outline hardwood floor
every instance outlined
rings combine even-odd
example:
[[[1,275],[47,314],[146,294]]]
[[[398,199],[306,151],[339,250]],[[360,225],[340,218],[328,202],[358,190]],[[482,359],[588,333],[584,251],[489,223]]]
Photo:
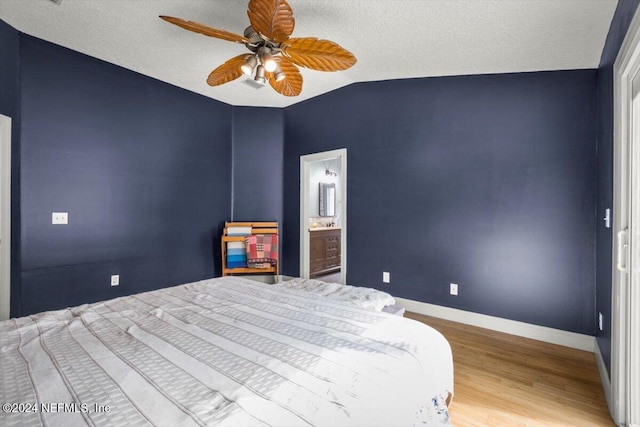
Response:
[[[421,315],[407,312],[405,316],[428,324],[443,334],[451,344],[454,362],[455,394],[449,410],[454,427],[492,426],[614,426],[608,411],[595,359],[592,353]]]

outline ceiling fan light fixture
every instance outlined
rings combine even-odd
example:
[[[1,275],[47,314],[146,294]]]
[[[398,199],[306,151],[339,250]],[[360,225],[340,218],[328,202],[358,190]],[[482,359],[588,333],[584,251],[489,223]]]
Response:
[[[270,48],[266,46],[262,46],[257,50],[257,54],[260,60],[260,62],[265,68],[266,72],[272,72],[276,70],[277,64],[274,59]]]
[[[256,67],[258,61],[255,56],[249,56],[241,67],[242,72],[246,75],[251,75]]]
[[[270,53],[266,53],[261,57],[261,61],[264,66],[266,71],[269,72],[273,72],[277,69],[277,64],[273,57]]]
[[[273,72],[276,70],[277,66],[276,61],[271,58],[272,59],[268,59],[264,62],[265,70],[269,72]]]
[[[264,84],[266,83],[265,74],[265,67],[261,64],[257,66],[256,73],[254,80],[259,83]]]
[[[285,79],[286,77],[285,73],[282,71],[279,65],[277,65],[275,70],[274,71],[274,77],[276,82],[279,82]]]

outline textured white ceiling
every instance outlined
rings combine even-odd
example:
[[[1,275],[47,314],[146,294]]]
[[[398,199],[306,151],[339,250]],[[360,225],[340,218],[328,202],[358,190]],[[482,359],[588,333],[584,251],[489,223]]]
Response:
[[[206,85],[206,77],[217,65],[247,50],[242,45],[204,36],[184,30],[159,19],[157,15],[170,15],[241,34],[248,24],[246,0],[63,0],[59,6],[49,0],[0,0],[0,18],[23,32],[224,102],[234,105],[284,107],[355,82],[417,77],[597,68],[617,0],[289,0],[297,23],[292,37],[310,36],[332,40],[354,53],[358,60],[355,66],[345,72],[327,73],[303,69],[304,86],[301,96],[288,98],[278,94],[268,86],[257,90],[241,83],[242,79],[217,87]]]

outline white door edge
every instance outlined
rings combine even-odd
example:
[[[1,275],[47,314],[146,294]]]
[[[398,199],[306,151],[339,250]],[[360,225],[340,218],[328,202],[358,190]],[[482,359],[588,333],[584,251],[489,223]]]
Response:
[[[640,423],[640,373],[638,368],[640,359],[640,316],[631,312],[634,306],[636,313],[640,308],[640,275],[637,271],[640,267],[640,240],[637,235],[640,231],[640,197],[633,197],[633,193],[640,193],[640,139],[638,123],[640,116],[637,112],[634,120],[632,104],[634,80],[640,70],[640,14],[636,11],[614,65],[614,211],[613,236],[618,236],[619,232],[629,229],[626,238],[627,250],[621,251],[617,242],[613,242],[612,318],[611,375],[611,416],[617,425],[632,425]]]
[[[0,114],[0,320],[7,320],[10,316],[10,302],[11,236],[11,138],[12,118]]]

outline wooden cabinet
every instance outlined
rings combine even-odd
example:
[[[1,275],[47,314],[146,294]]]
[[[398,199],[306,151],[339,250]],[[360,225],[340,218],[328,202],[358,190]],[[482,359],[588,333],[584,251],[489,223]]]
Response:
[[[334,272],[340,270],[341,262],[341,229],[329,229],[314,231],[310,231],[310,277],[315,277],[320,275]]]

